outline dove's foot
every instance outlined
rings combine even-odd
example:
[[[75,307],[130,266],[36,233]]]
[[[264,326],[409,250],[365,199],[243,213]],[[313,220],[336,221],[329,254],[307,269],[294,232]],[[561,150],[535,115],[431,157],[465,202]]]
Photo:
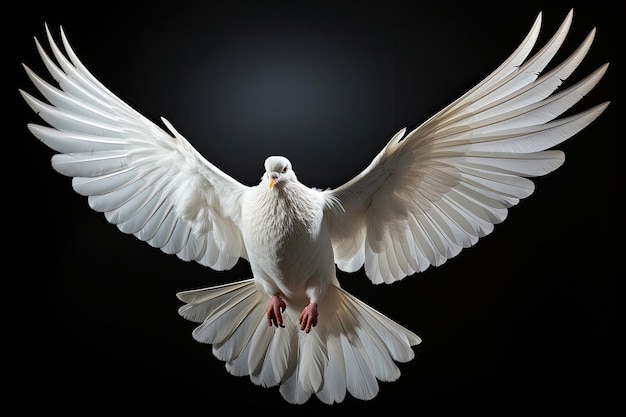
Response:
[[[305,330],[305,333],[309,333],[312,327],[314,327],[317,325],[318,317],[318,311],[316,303],[310,303],[305,307],[300,315],[299,320],[301,326],[301,330]]]
[[[279,294],[275,294],[270,301],[267,308],[266,312],[266,316],[267,322],[270,327],[273,325],[277,327],[284,327],[283,322],[282,313],[286,308],[286,304],[282,299]]]

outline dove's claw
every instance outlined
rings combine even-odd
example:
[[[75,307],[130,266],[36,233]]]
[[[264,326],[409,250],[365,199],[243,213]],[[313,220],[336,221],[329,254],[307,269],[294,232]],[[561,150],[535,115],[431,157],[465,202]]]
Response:
[[[277,327],[284,327],[283,322],[282,313],[286,308],[286,304],[278,294],[277,294],[272,297],[269,303],[268,307],[266,311],[266,319],[269,327],[273,325]]]
[[[314,328],[317,324],[318,318],[318,311],[316,303],[311,303],[305,307],[300,315],[299,320],[301,326],[301,330],[303,330],[308,334],[313,326]]]

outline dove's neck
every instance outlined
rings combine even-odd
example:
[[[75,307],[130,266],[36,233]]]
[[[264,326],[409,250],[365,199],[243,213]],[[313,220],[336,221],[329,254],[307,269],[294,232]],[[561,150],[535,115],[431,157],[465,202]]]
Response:
[[[267,202],[266,206],[269,210],[268,214],[273,220],[278,228],[285,228],[293,233],[297,233],[299,228],[303,228],[307,231],[319,220],[320,210],[319,205],[309,189],[297,183],[289,183],[279,188],[270,190],[266,194]]]
[[[289,242],[302,237],[308,237],[318,232],[322,218],[322,211],[319,199],[315,192],[298,183],[288,183],[272,189],[260,187],[252,197],[244,213],[245,220],[248,230],[260,243],[276,249],[289,245]]]

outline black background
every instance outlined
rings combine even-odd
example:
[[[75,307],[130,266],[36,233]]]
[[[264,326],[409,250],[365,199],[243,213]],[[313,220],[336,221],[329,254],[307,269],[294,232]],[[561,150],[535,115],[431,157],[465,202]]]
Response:
[[[623,371],[618,341],[624,328],[618,317],[618,273],[624,236],[618,203],[624,183],[617,165],[623,139],[617,120],[623,113],[617,89],[619,34],[615,2],[554,1],[438,3],[366,2],[235,2],[231,5],[172,2],[136,8],[131,2],[57,3],[22,2],[4,16],[4,115],[4,218],[9,237],[4,239],[4,298],[5,395],[24,412],[40,410],[90,414],[101,411],[210,415],[216,412],[320,411],[328,413],[377,409],[428,416],[459,412],[501,415],[609,415],[623,404]],[[541,10],[545,16],[539,43],[543,45],[574,7],[573,27],[557,60],[567,56],[593,27],[599,28],[593,48],[566,86],[608,61],[612,62],[605,77],[574,111],[611,99],[612,104],[593,124],[558,148],[566,152],[566,164],[550,175],[537,179],[535,193],[510,210],[509,218],[479,243],[443,265],[389,286],[373,286],[362,273],[339,275],[342,285],[356,296],[422,336],[414,361],[401,365],[402,376],[394,383],[381,383],[379,396],[367,403],[347,396],[345,402],[328,407],[314,398],[302,406],[287,405],[276,388],[264,389],[227,373],[208,347],[190,338],[194,324],[178,317],[175,292],[250,277],[244,261],[231,271],[217,272],[163,253],[117,230],[70,188],[70,180],[50,169],[52,152],[28,133],[25,123],[39,121],[18,94],[18,88],[35,92],[20,66],[23,61],[41,75],[46,75],[34,48],[33,35],[44,40],[44,21],[56,35],[61,24],[81,61],[115,93],[155,123],[163,115],[213,163],[249,186],[259,180],[265,156],[280,153],[290,158],[301,182],[320,188],[335,187],[360,171],[398,129],[415,127],[482,79],[517,47]]]

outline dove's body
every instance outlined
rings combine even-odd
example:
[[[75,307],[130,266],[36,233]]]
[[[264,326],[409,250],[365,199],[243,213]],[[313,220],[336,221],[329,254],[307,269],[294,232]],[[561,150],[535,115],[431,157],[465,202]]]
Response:
[[[331,240],[323,221],[324,200],[321,193],[296,181],[281,181],[270,189],[265,178],[260,185],[252,188],[244,197],[242,207],[242,231],[253,275],[269,295],[280,294],[286,298],[287,304],[294,303],[302,308],[310,302],[317,303],[331,282],[338,283],[335,277],[335,266]]]
[[[574,85],[554,93],[582,61],[591,45],[595,29],[564,61],[542,74],[564,41],[572,20],[572,11],[546,45],[528,59],[539,34],[541,14],[517,50],[484,80],[408,134],[404,129],[394,135],[361,173],[337,188],[321,191],[299,183],[286,157],[268,157],[264,173],[259,185],[245,186],[210,163],[163,118],[169,133],[140,114],[100,83],[77,58],[62,32],[64,54],[46,29],[56,64],[37,42],[44,65],[61,88],[53,87],[26,67],[27,74],[49,104],[22,91],[23,98],[49,126],[29,124],[30,132],[58,153],[51,158],[54,170],[73,179],[73,187],[120,229],[170,254],[219,270],[231,269],[241,258],[249,261],[253,277],[236,283],[182,292],[177,295],[185,304],[178,311],[184,318],[201,323],[192,334],[198,341],[213,344],[213,352],[233,375],[249,375],[252,382],[266,387],[279,385],[282,396],[291,403],[304,403],[314,394],[325,403],[341,402],[347,392],[360,399],[372,399],[378,392],[378,381],[393,381],[401,375],[396,363],[410,361],[421,338],[339,288],[334,266],[349,273],[363,268],[373,283],[390,283],[445,262],[493,231],[494,225],[505,220],[509,208],[533,193],[534,185],[529,177],[544,175],[562,166],[565,154],[551,148],[573,136],[601,114],[609,103],[558,119],[596,85],[607,69],[607,63]]]

